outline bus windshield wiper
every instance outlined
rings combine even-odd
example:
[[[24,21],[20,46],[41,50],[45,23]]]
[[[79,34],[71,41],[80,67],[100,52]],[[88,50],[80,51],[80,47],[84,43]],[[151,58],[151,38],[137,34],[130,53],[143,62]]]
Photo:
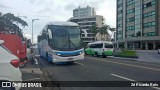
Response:
[[[74,43],[70,40],[70,41],[75,48],[76,49],[78,49]]]

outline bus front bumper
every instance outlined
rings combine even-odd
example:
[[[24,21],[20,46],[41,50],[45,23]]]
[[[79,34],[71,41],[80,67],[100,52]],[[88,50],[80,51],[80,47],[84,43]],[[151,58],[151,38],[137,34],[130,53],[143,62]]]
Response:
[[[56,55],[52,55],[52,62],[68,62],[72,61],[83,60],[84,58],[84,53],[82,53],[82,54],[77,56],[63,57]]]

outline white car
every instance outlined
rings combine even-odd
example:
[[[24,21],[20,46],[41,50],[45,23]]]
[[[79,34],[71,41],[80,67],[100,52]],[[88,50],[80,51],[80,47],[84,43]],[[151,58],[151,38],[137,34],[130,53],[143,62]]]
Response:
[[[160,47],[158,50],[158,54],[160,54]]]
[[[1,40],[0,41],[0,81],[1,83],[5,81],[10,81],[8,82],[16,81],[20,81],[21,83],[22,79],[22,73],[20,72],[19,65],[19,59],[14,55],[4,46],[1,44],[5,41]],[[0,87],[0,90],[17,90],[21,89],[18,87],[14,87],[16,88],[12,87],[13,88],[9,87],[5,88]]]

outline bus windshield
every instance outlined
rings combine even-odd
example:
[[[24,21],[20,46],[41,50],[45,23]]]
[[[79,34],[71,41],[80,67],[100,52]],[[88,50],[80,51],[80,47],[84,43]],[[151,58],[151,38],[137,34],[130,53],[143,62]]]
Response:
[[[69,50],[77,50],[81,48],[81,43],[80,30],[78,26],[60,26],[50,25],[49,28],[51,30],[53,39],[52,38],[53,45],[53,49],[58,50],[68,51]]]

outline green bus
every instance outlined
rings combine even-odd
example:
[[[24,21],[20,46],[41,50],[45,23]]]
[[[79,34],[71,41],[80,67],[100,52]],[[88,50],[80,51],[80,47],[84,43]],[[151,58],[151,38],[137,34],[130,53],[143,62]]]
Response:
[[[103,58],[106,58],[106,56],[112,56],[113,54],[114,46],[113,48],[113,43],[112,42],[104,41],[97,41],[93,43],[88,43],[87,47],[86,47],[84,52],[85,52],[86,55],[98,56],[96,57],[100,56],[103,56]]]

